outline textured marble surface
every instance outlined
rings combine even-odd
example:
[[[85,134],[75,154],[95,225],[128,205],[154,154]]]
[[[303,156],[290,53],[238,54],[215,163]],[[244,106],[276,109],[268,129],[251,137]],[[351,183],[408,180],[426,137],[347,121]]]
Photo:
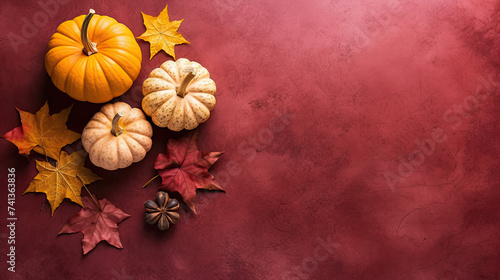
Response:
[[[53,113],[73,104],[67,127],[79,132],[101,105],[77,102],[56,89],[44,69],[44,58],[49,38],[61,22],[95,9],[97,14],[112,16],[139,36],[144,32],[140,11],[155,17],[168,2],[171,20],[185,19],[179,30],[191,44],[175,46],[176,55],[200,62],[209,70],[217,85],[217,104],[208,122],[200,127],[199,149],[226,152],[211,170],[227,192],[198,192],[198,215],[191,214],[185,205],[181,210],[181,221],[166,233],[145,224],[143,201],[153,198],[159,180],[142,190],[141,186],[156,174],[153,168],[156,155],[164,151],[167,138],[183,135],[154,127],[153,147],[143,161],[123,170],[110,172],[85,164],[105,179],[88,186],[100,199],[105,197],[133,217],[122,222],[119,228],[124,250],[102,243],[86,256],[82,256],[81,233],[57,236],[65,221],[80,208],[67,200],[51,216],[48,205],[40,211],[46,197],[42,194],[22,194],[36,173],[34,157],[27,159],[17,154],[14,144],[0,140],[0,198],[2,223],[6,223],[7,168],[16,167],[17,188],[16,273],[7,272],[7,227],[0,230],[0,279],[426,279],[499,279],[500,253],[500,200],[499,131],[500,2],[463,0],[372,0],[248,1],[238,0],[192,1],[101,1],[9,0],[0,2],[0,85],[1,89],[0,134],[20,125],[15,107],[35,113],[48,99]],[[150,71],[171,58],[162,52],[149,61],[149,43],[138,41],[143,53],[142,71],[130,91],[118,99],[138,108],[142,97],[140,87]],[[82,148],[77,142],[69,150]]]

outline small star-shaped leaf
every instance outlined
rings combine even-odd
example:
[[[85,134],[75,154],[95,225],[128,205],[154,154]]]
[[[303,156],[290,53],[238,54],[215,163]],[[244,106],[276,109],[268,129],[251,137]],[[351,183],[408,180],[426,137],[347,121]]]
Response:
[[[138,38],[150,43],[150,59],[162,49],[168,54],[172,56],[175,60],[174,46],[178,44],[189,43],[181,34],[177,32],[183,20],[170,22],[167,10],[168,4],[164,10],[160,13],[158,17],[155,17],[142,13],[144,24],[147,30],[140,36]]]

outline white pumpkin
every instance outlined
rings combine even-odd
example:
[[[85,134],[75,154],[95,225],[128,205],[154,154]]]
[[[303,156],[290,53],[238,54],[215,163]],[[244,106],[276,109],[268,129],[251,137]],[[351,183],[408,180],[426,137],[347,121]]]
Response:
[[[89,154],[90,161],[95,165],[108,170],[114,170],[127,167],[133,163],[142,160],[151,148],[152,144],[151,138],[153,133],[152,127],[141,110],[136,108],[131,108],[131,106],[123,102],[117,102],[113,104],[107,104],[102,107],[100,111],[95,114],[86,126],[82,134],[82,143],[85,149]]]
[[[216,91],[216,87],[215,82],[211,79],[208,70],[198,63],[184,58],[181,58],[176,61],[166,61],[160,67],[153,70],[143,84],[143,91],[144,97],[142,101],[142,108],[147,115],[152,117],[153,123],[160,127],[168,127],[170,130],[177,131],[184,129],[190,130],[195,128],[201,123],[205,122],[210,117],[210,111],[214,108],[216,101],[214,95]]]

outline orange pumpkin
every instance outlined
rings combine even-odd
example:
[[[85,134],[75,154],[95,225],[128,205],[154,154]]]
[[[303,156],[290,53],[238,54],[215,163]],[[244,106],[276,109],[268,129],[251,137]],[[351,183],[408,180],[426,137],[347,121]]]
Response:
[[[123,94],[129,89],[140,72],[142,56],[140,49],[133,34],[126,26],[107,16],[94,15],[95,11],[91,9],[87,16],[83,15],[64,22],[58,27],[56,33],[52,35],[48,45],[49,50],[45,58],[45,64],[46,70],[57,88],[66,93],[75,99],[95,103],[103,103]]]

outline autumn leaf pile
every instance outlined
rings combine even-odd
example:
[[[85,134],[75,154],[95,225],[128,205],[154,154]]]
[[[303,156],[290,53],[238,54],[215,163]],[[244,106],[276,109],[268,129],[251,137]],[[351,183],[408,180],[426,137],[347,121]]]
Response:
[[[36,160],[36,166],[38,173],[24,193],[31,192],[36,192],[45,193],[48,201],[52,209],[52,215],[65,197],[76,203],[83,206],[81,199],[81,189],[84,184],[89,184],[102,178],[94,174],[88,169],[83,167],[87,153],[81,150],[68,155],[65,151],[60,151],[63,147],[74,142],[80,138],[80,134],[67,129],[66,122],[72,107],[62,110],[59,114],[49,115],[49,107],[46,102],[45,105],[34,115],[28,112],[17,109],[20,115],[22,125],[15,128],[2,137],[15,144],[19,148],[19,153],[26,156],[30,155],[32,150],[56,160],[56,166],[52,165],[46,157],[46,161],[40,161]]]
[[[89,193],[93,198],[81,197],[82,187],[102,178],[83,166],[87,155],[84,150],[75,151],[69,154],[62,150],[63,147],[80,139],[80,134],[68,129],[66,124],[71,108],[64,109],[60,113],[49,115],[49,107],[47,102],[35,115],[18,109],[22,125],[6,133],[3,137],[17,146],[20,154],[27,156],[33,151],[46,156],[46,161],[35,160],[38,173],[23,194],[30,192],[45,193],[53,214],[66,197],[84,208],[76,215],[70,218],[60,233],[69,233],[81,231],[85,234],[81,245],[85,254],[95,247],[98,242],[105,240],[110,244],[118,248],[122,248],[116,224],[129,216],[105,199],[99,201],[99,206],[93,195]],[[91,223],[84,223],[81,217],[97,217],[101,216],[107,218]],[[55,166],[49,161],[49,157],[55,160]],[[117,221],[113,224],[109,222],[101,222],[101,220]]]

